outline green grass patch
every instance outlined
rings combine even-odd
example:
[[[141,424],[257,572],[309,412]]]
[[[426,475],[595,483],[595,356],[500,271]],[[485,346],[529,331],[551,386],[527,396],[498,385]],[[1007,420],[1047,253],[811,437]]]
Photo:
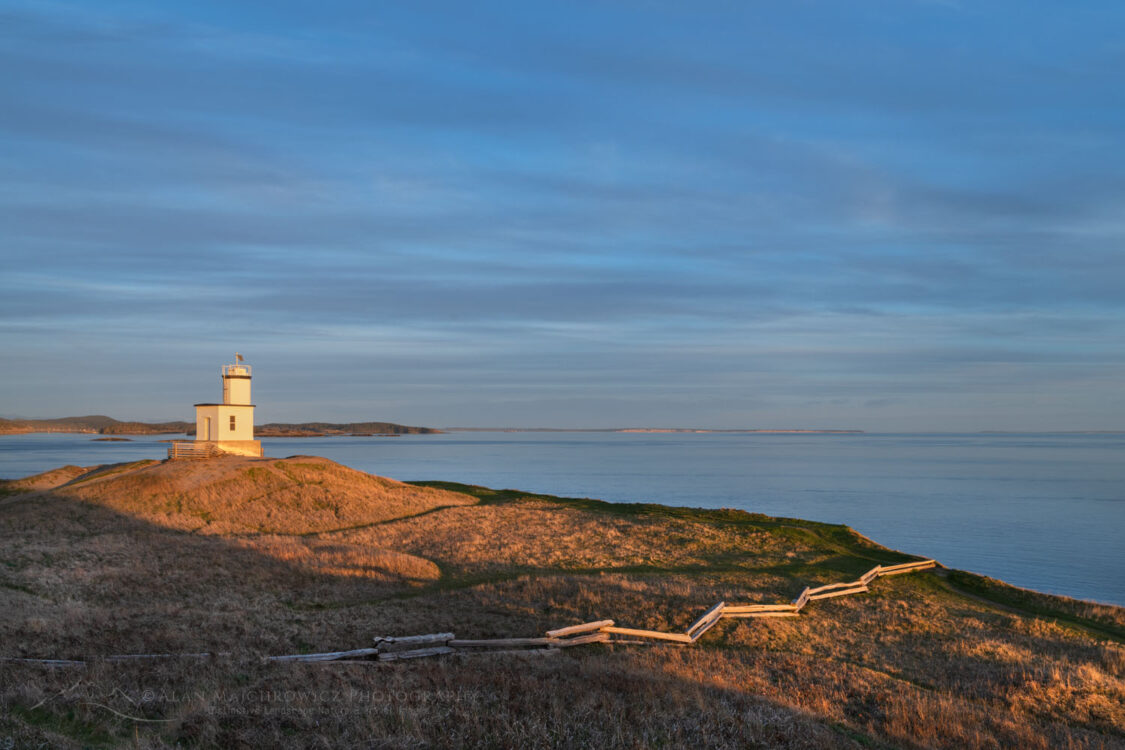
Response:
[[[290,462],[286,463],[278,462],[275,465],[287,466],[295,468],[301,468],[316,471],[324,471],[328,469],[327,464],[320,463],[298,462]]]
[[[294,470],[303,468],[315,471],[323,471],[327,469],[327,466],[323,464],[299,463],[287,463],[279,461],[274,463],[275,468],[282,472],[291,482],[298,486],[321,485],[325,484],[324,479],[312,479],[300,475]]]
[[[189,512],[190,516],[198,518],[206,524],[212,523],[214,519],[213,515],[210,511],[204,510],[193,510]]]
[[[30,588],[24,585],[0,581],[0,588],[2,588],[27,594],[34,596],[38,596],[38,594]]]
[[[108,466],[103,469],[96,470],[82,477],[79,477],[63,486],[73,486],[97,479],[115,475],[154,464],[158,463],[156,460],[148,459],[133,462],[114,464]]]
[[[111,747],[115,742],[115,738],[104,727],[80,718],[73,709],[67,709],[61,713],[51,709],[47,706],[28,708],[16,705],[11,707],[11,714],[29,725],[65,736],[85,747]]]
[[[410,484],[460,493],[476,498],[481,505],[498,505],[534,501],[550,503],[578,510],[621,518],[640,520],[653,519],[674,519],[725,527],[769,532],[780,536],[787,541],[808,546],[819,551],[835,553],[845,559],[839,563],[841,572],[861,574],[876,564],[892,564],[920,559],[876,544],[862,536],[846,525],[824,523],[793,518],[777,517],[730,508],[716,509],[680,507],[651,503],[614,503],[595,499],[560,497],[508,489],[502,490],[444,481],[415,481]]]
[[[898,746],[894,745],[888,744],[878,739],[855,728],[839,722],[829,721],[826,725],[832,730],[842,736],[854,741],[862,746],[866,748],[875,748],[879,750],[897,750]]]
[[[1076,625],[1104,636],[1108,636],[1119,641],[1125,641],[1125,626],[1107,616],[1099,616],[1094,610],[1099,606],[1076,600],[1037,592],[1012,586],[1001,581],[961,570],[950,570],[945,579],[953,589],[1017,610],[1022,613],[1055,620],[1062,624]]]

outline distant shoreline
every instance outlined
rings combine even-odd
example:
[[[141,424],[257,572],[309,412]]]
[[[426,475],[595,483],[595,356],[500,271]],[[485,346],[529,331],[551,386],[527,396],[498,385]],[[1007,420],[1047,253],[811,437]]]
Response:
[[[1125,430],[1088,429],[1084,430],[1009,430],[935,431],[925,430],[874,432],[858,429],[747,428],[725,429],[678,427],[561,428],[557,427],[450,427],[436,428],[409,426],[386,422],[354,422],[350,423],[304,422],[300,423],[268,423],[255,426],[255,436],[261,438],[361,437],[392,437],[406,435],[453,433],[586,433],[609,434],[679,434],[816,435],[914,434],[1005,435],[1123,435]],[[119,421],[105,415],[48,419],[18,419],[0,418],[0,436],[34,434],[147,435],[195,435],[195,422],[153,422]]]
[[[447,427],[442,430],[448,432],[510,432],[514,433],[529,432],[605,433],[673,434],[864,434],[864,430],[844,429],[714,429],[692,428],[548,428],[490,427],[486,428],[472,427]]]
[[[109,435],[136,435],[195,434],[195,423],[182,421],[149,423],[132,421],[124,422],[102,415],[50,419],[0,419],[0,435],[47,433],[67,433]],[[369,421],[365,422],[339,423],[317,422],[293,423],[266,423],[255,428],[256,437],[310,437],[333,436],[382,436],[408,434],[433,434],[441,431],[432,428],[402,425],[394,423]]]

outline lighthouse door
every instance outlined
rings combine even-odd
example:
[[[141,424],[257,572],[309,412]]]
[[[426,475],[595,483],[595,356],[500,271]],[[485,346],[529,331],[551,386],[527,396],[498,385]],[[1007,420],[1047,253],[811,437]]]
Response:
[[[204,417],[204,434],[203,439],[206,441],[212,441],[211,426],[211,417]]]

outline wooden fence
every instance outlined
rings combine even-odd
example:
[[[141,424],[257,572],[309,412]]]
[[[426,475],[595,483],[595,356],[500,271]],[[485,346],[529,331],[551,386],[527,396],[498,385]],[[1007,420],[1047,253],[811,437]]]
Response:
[[[327,662],[376,663],[453,654],[545,654],[558,653],[563,648],[600,643],[646,643],[661,642],[685,645],[694,643],[722,619],[797,617],[802,609],[812,601],[867,592],[871,583],[878,577],[904,574],[936,567],[936,560],[928,559],[887,566],[876,566],[854,581],[807,587],[790,603],[758,604],[730,604],[719,602],[708,609],[683,633],[658,631],[621,627],[609,619],[567,626],[547,631],[542,637],[487,639],[457,639],[452,632],[409,636],[378,636],[371,647],[342,651],[265,657],[268,662],[291,662],[314,663]],[[111,662],[171,658],[208,658],[230,654],[146,654],[109,656],[102,660]],[[86,661],[6,658],[0,661],[38,664],[55,667],[85,667]]]
[[[207,442],[191,441],[172,441],[168,447],[168,459],[174,459],[201,460],[221,455],[221,451],[215,446]]]

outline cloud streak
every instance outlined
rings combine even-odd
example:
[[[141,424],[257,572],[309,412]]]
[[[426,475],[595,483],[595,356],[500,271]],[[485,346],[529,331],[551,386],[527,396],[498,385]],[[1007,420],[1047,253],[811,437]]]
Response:
[[[262,401],[276,420],[355,416],[434,424],[786,426],[880,429],[1120,428],[1125,252],[1120,46],[1113,34],[1125,13],[1110,2],[1063,10],[866,2],[837,8],[723,4],[689,15],[665,4],[568,4],[565,9],[487,2],[478,4],[326,5],[312,20],[283,4],[265,10],[203,4],[83,6],[15,3],[0,22],[0,136],[8,147],[0,184],[0,342],[13,364],[0,373],[0,412],[36,416],[99,410],[125,418],[175,417],[230,348],[251,353],[263,374]],[[337,388],[312,404],[327,361]]]

